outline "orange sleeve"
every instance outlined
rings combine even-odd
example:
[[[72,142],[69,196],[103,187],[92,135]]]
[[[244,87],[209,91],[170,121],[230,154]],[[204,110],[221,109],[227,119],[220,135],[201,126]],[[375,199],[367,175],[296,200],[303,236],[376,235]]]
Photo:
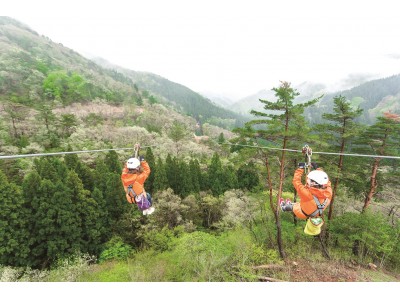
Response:
[[[304,169],[299,168],[297,169],[296,169],[292,183],[297,192],[299,196],[301,201],[303,201],[303,202],[312,200],[313,198],[310,192],[302,182],[301,179],[304,172]]]
[[[139,174],[138,175],[136,181],[141,184],[143,185],[146,180],[150,174],[151,172],[151,170],[147,162],[146,161],[142,161],[141,164],[142,169],[143,167],[143,172]]]

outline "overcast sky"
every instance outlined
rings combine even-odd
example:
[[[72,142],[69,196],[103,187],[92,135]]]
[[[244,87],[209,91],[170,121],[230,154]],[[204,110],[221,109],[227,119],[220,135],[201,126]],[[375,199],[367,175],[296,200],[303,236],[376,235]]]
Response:
[[[395,1],[383,0],[376,1],[338,0],[325,1],[319,0],[146,0],[100,0],[94,1],[78,0],[5,0],[1,5],[2,14],[16,19],[27,25],[37,32],[80,53],[98,56],[118,65],[137,71],[146,71],[158,74],[172,81],[180,83],[198,92],[211,92],[229,96],[234,99],[247,96],[265,88],[270,89],[279,85],[281,79],[296,85],[308,81],[325,83],[330,86],[336,86],[342,79],[368,75],[371,79],[400,74],[400,14]]]

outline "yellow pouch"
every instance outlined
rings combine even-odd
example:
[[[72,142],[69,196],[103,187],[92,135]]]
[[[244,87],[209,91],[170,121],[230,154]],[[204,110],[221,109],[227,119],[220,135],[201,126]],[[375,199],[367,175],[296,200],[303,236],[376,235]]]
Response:
[[[322,218],[317,217],[319,218],[308,218],[303,232],[309,235],[317,235],[321,233],[321,229],[324,222],[322,219]]]

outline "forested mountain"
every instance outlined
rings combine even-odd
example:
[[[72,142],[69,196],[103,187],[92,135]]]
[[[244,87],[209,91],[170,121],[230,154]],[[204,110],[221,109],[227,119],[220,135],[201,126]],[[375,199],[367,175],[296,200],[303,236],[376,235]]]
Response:
[[[390,77],[369,81],[351,89],[327,94],[320,101],[316,108],[309,109],[308,111],[310,119],[314,122],[322,122],[322,113],[332,110],[333,106],[333,102],[332,99],[336,96],[341,95],[347,98],[354,107],[359,107],[363,110],[363,114],[358,119],[358,121],[367,124],[373,124],[378,116],[382,116],[384,112],[400,113],[400,75],[395,75]]]
[[[133,79],[139,87],[149,90],[172,103],[178,110],[186,113],[202,121],[213,121],[212,123],[225,127],[224,120],[233,122],[236,127],[243,125],[247,118],[214,104],[208,99],[184,86],[178,83],[173,82],[156,74],[141,72],[127,71],[127,76]]]
[[[327,93],[324,85],[320,84],[310,84],[304,83],[295,87],[300,94],[295,101],[299,103],[320,95],[324,95],[317,105],[306,110],[307,119],[311,122],[316,123],[322,122],[322,114],[333,109],[333,98],[340,95],[346,97],[354,106],[358,106],[364,110],[362,115],[358,119],[359,122],[367,124],[373,124],[378,116],[381,116],[386,110],[395,113],[400,113],[400,75],[395,75],[387,78],[372,80],[347,90]],[[238,101],[230,107],[233,110],[248,115],[251,109],[261,109],[262,106],[258,99],[274,100],[275,96],[273,90],[262,90],[257,93],[242,99]]]
[[[100,65],[59,44],[54,43],[14,20],[0,16],[0,281],[219,281],[389,281],[398,276],[400,268],[399,165],[400,116],[386,111],[372,126],[362,126],[354,121],[362,113],[343,97],[334,97],[332,109],[323,115],[324,124],[312,124],[304,108],[319,109],[317,101],[299,97],[294,101],[297,92],[286,81],[274,89],[278,96],[277,102],[264,101],[249,123],[229,131],[214,124],[230,128],[236,125],[235,115],[212,105],[208,100],[182,86],[150,73],[140,73],[113,66]],[[322,232],[317,238],[305,234],[305,220],[280,210],[280,198],[299,203],[299,196],[293,187],[293,173],[304,173],[305,157],[301,150],[306,141],[315,151],[311,159],[329,175],[334,191]],[[150,215],[144,214],[135,203],[128,202],[121,180],[121,172],[136,143],[141,145],[140,156],[152,169],[143,186],[151,194],[155,212]],[[369,265],[375,269],[373,275],[348,276],[350,269],[369,270]],[[367,156],[335,156],[351,149]],[[319,95],[319,88],[304,86],[301,92]],[[394,273],[392,277],[382,277],[387,271]]]
[[[50,39],[39,35],[34,31],[17,21],[7,17],[0,17],[0,34],[1,56],[0,66],[1,70],[0,79],[0,99],[7,100],[13,97],[13,101],[33,106],[44,95],[49,100],[53,100],[61,93],[68,94],[65,82],[69,80],[69,88],[72,89],[71,85],[79,86],[79,91],[68,97],[62,97],[64,106],[73,102],[86,102],[98,98],[103,99],[115,104],[132,101],[140,101],[139,89],[153,102],[159,102],[169,105],[182,113],[193,117],[202,123],[213,122],[220,126],[233,125],[242,125],[245,119],[232,112],[215,105],[209,100],[185,87],[154,74],[138,72],[109,66],[103,67],[60,44],[53,43]],[[53,86],[56,81],[64,81],[64,88]],[[43,80],[48,84],[43,91]]]

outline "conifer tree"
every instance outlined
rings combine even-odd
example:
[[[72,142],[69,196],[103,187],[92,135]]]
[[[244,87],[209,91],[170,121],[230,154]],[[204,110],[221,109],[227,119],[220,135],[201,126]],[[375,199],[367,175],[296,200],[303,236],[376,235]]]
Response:
[[[154,177],[153,190],[156,192],[162,191],[167,189],[169,187],[167,175],[164,164],[163,163],[161,158],[159,157],[157,161],[157,165],[156,165]]]
[[[117,174],[121,174],[122,170],[122,167],[120,162],[119,161],[118,154],[115,152],[117,151],[112,150],[107,153],[105,159],[105,163],[108,168],[109,171]]]
[[[108,173],[106,181],[106,186],[104,194],[104,198],[106,202],[107,208],[109,214],[111,227],[110,230],[116,230],[116,226],[119,221],[124,213],[129,209],[130,205],[126,200],[125,192],[122,185],[121,181],[120,174]]]
[[[376,123],[367,128],[367,130],[363,133],[358,141],[358,145],[367,145],[368,147],[367,151],[379,156],[389,156],[398,154],[398,149],[400,142],[400,116],[386,112],[383,116],[377,118]],[[365,196],[363,208],[363,212],[367,209],[376,193],[378,188],[378,179],[379,173],[378,171],[382,158],[376,156],[373,160],[371,167],[371,174],[368,187]]]
[[[51,157],[44,157],[39,159],[35,159],[34,164],[35,168],[42,179],[48,179],[54,182],[60,181],[58,180],[64,181],[67,176],[68,172],[68,169],[65,163],[60,160],[59,158]]]
[[[84,189],[82,182],[78,176],[74,171],[70,171],[67,180],[67,186],[69,190],[73,207],[73,217],[76,221],[75,225],[76,229],[75,230],[79,232],[79,250],[83,253],[96,253],[100,244],[100,223],[97,222],[100,214],[99,212],[99,208],[95,200],[89,197],[89,191]]]
[[[145,184],[145,190],[151,193],[153,193],[154,185],[154,180],[156,171],[156,167],[155,160],[153,153],[150,147],[149,146],[146,150],[145,161],[148,163],[151,170],[151,172],[148,178],[146,179]]]
[[[226,189],[225,190],[225,185],[226,183],[224,179],[225,179],[224,171],[222,168],[222,164],[219,157],[218,153],[215,152],[212,157],[211,162],[208,168],[208,177],[210,189],[214,196],[218,196],[222,194]]]
[[[218,138],[218,143],[220,144],[225,143],[225,138],[223,133],[221,132]]]
[[[57,207],[53,205],[53,199],[57,189],[61,189],[59,185],[58,188],[50,179],[42,179],[40,185],[36,199],[34,199],[33,207],[36,207],[31,219],[32,225],[32,230],[31,235],[32,239],[31,244],[31,255],[32,265],[35,267],[44,268],[49,266],[52,261],[51,255],[57,255],[58,247],[55,246],[56,240],[53,235],[56,235],[57,229],[54,223],[56,219]],[[62,205],[65,205],[65,199],[57,199],[59,204],[63,201]]]
[[[178,175],[179,169],[176,157],[172,158],[171,158],[170,154],[167,155],[165,167],[167,171],[168,184],[171,189],[177,194],[179,193],[179,182]]]
[[[258,174],[256,171],[255,166],[253,162],[249,162],[248,164],[243,164],[245,165],[240,166],[237,172],[238,184],[238,188],[243,190],[246,189],[250,191],[254,188],[258,186],[259,186],[260,182]]]
[[[236,189],[238,186],[238,178],[236,172],[236,171],[233,166],[230,165],[225,168],[224,178],[225,184],[224,192],[230,189]]]
[[[300,148],[299,143],[302,143],[301,148],[304,144],[304,141],[310,140],[308,135],[310,130],[307,125],[303,115],[304,109],[318,102],[321,97],[299,104],[294,104],[294,100],[299,94],[296,89],[292,88],[289,82],[281,82],[280,87],[271,89],[275,92],[276,101],[258,100],[264,104],[264,108],[265,112],[261,112],[252,110],[250,114],[260,118],[246,123],[247,127],[257,125],[258,127],[255,131],[255,136],[264,140],[273,142],[274,144],[283,149],[290,147]],[[286,257],[282,244],[281,225],[279,215],[278,202],[281,197],[285,177],[286,155],[286,150],[282,150],[279,159],[279,174],[278,187],[276,187],[277,193],[275,205],[273,199],[270,199],[270,204],[276,220],[277,234],[277,240],[280,254],[282,258]],[[260,125],[266,126],[265,128],[259,127]],[[252,129],[248,132],[252,135]]]
[[[344,153],[347,146],[361,131],[361,126],[355,123],[355,119],[361,115],[363,110],[359,108],[353,108],[350,103],[345,97],[341,96],[333,97],[334,105],[334,113],[324,113],[322,117],[330,122],[322,125],[316,126],[317,131],[320,133],[329,144],[330,148],[334,148],[330,151],[339,151],[339,153]],[[333,182],[332,191],[332,196],[329,208],[328,220],[331,220],[333,211],[333,206],[344,163],[344,156],[340,154],[337,166],[337,171],[334,180],[330,180]]]
[[[92,173],[91,169],[81,162],[77,154],[69,154],[64,156],[64,161],[69,170],[73,170],[77,173],[83,184],[85,189],[91,191],[93,190],[94,182],[93,171]],[[72,147],[68,147],[68,151],[72,151]]]
[[[97,204],[99,215],[97,220],[98,226],[99,224],[100,243],[103,243],[107,241],[111,238],[110,224],[110,220],[109,216],[108,207],[101,190],[96,187],[95,187],[92,193],[91,194],[91,198],[95,200]]]
[[[196,194],[200,192],[202,176],[201,178],[201,172],[200,165],[197,159],[191,159],[190,163],[189,164],[189,169],[191,174],[190,176],[192,183],[191,181],[192,191]]]
[[[25,205],[29,213],[26,219],[27,221],[27,228],[30,234],[26,242],[29,246],[32,253],[37,237],[37,222],[36,217],[40,206],[41,182],[42,180],[36,170],[33,170],[25,176],[24,180],[22,184],[22,188],[23,196],[25,200]],[[27,265],[32,266],[36,266],[37,262],[36,258],[31,254],[28,259]]]
[[[0,243],[0,265],[19,266],[24,266],[29,265],[29,235],[30,235],[27,222],[28,222],[27,218],[29,214],[25,205],[21,189],[17,187],[14,183],[9,183],[5,175],[0,170]]]
[[[183,198],[189,195],[193,190],[192,180],[191,175],[189,168],[189,167],[182,159],[179,163],[179,171],[178,176],[179,174],[180,190],[179,195]]]
[[[55,114],[54,114],[52,110],[52,106],[47,104],[42,104],[38,109],[39,114],[37,116],[38,121],[39,121],[43,122],[45,126],[47,131],[47,135],[50,136],[51,133],[50,126],[55,123],[56,119],[57,119]]]

